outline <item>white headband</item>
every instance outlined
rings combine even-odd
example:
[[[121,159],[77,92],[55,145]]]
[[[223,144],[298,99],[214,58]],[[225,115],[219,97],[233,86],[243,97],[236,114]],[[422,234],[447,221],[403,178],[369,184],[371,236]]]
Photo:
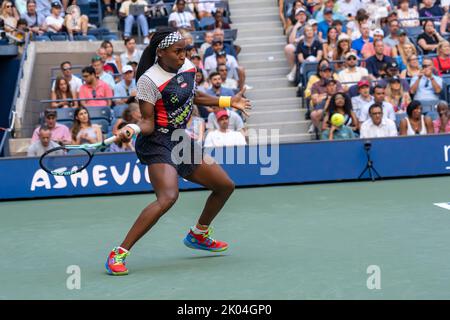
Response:
[[[174,32],[165,37],[159,44],[157,48],[160,49],[165,49],[169,47],[175,43],[185,38],[177,31],[175,32]]]

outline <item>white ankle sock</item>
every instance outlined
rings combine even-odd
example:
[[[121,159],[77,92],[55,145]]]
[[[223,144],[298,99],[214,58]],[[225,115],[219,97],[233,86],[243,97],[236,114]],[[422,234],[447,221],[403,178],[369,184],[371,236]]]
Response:
[[[193,233],[198,234],[205,234],[208,230],[209,229],[204,230],[198,229],[197,226],[196,226],[192,227],[192,229]]]

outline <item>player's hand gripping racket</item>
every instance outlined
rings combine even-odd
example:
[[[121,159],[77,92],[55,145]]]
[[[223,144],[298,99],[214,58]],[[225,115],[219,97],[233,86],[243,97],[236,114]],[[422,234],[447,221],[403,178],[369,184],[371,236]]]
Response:
[[[73,145],[67,145],[53,148],[45,152],[40,158],[39,163],[42,169],[51,174],[57,176],[69,176],[82,171],[89,165],[95,153],[96,152],[105,148],[116,141],[117,137],[113,136],[101,142],[93,144]]]

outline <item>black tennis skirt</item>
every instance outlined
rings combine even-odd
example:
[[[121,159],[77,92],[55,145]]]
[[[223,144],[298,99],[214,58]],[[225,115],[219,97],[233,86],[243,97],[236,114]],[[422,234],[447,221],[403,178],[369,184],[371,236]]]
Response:
[[[177,171],[180,176],[184,178],[190,175],[201,162],[203,154],[201,145],[195,142],[184,130],[180,130],[180,136],[178,140],[172,141],[172,133],[163,133],[155,129],[155,131],[149,136],[138,135],[135,146],[136,153],[141,163],[149,165],[159,163],[166,163],[173,166]]]

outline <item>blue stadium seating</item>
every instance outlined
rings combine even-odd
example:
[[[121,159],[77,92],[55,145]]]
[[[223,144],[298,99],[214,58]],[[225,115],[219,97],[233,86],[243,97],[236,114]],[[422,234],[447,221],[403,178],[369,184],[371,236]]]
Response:
[[[112,114],[111,112],[111,108],[107,106],[103,107],[87,107],[89,114],[91,120],[98,119],[103,119],[108,121],[109,122],[110,122],[112,118],[111,119]]]
[[[63,121],[73,121],[74,117],[75,108],[58,108],[60,109],[56,109],[57,113],[57,118],[58,122]]]
[[[117,118],[122,118],[122,115],[123,111],[129,106],[126,104],[122,104],[124,105],[116,105],[113,109],[114,117]]]
[[[91,122],[92,124],[96,124],[100,126],[103,134],[107,134],[109,131],[109,125],[110,125],[109,121],[108,121],[104,119],[92,119]]]
[[[93,35],[74,35],[74,40],[79,41],[97,41],[97,38]]]
[[[52,41],[67,41],[68,39],[68,35],[65,33],[57,33],[53,34],[50,34],[49,36]]]

